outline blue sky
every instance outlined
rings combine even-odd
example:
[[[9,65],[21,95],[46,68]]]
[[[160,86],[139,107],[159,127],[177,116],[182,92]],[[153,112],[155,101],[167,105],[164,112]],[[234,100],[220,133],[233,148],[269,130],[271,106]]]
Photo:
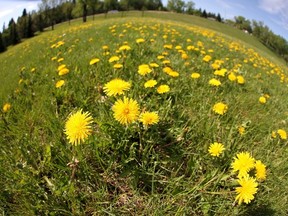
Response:
[[[223,18],[228,19],[233,19],[234,16],[240,15],[251,20],[263,21],[274,33],[283,36],[288,42],[288,0],[191,0],[195,3],[195,7],[204,9],[208,12],[220,13]],[[38,5],[42,0],[0,0],[0,25],[1,31],[4,21],[7,26],[10,19],[13,17],[16,22],[18,16],[21,16],[24,8],[26,8],[27,11],[38,10]],[[162,0],[163,4],[166,5],[168,0]]]

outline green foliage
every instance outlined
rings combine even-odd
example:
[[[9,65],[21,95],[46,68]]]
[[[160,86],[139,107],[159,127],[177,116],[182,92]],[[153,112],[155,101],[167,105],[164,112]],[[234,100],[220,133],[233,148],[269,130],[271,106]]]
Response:
[[[231,37],[232,33],[226,30],[230,37],[188,23],[183,15],[168,15],[175,21],[146,17],[158,14],[146,14],[144,19],[128,13],[127,18],[97,16],[94,22],[73,21],[70,25],[60,25],[54,30],[28,40],[0,55],[2,64],[1,75],[7,79],[2,83],[13,88],[10,93],[1,98],[1,104],[11,103],[10,111],[1,111],[0,129],[1,133],[0,175],[0,207],[3,213],[9,215],[202,215],[253,215],[257,212],[285,215],[288,184],[285,180],[287,165],[287,139],[271,138],[271,133],[281,128],[287,131],[286,106],[287,70],[276,61],[262,49],[260,54],[254,44],[243,43]],[[231,172],[231,163],[236,154],[245,150],[267,166],[267,179],[259,184],[258,192],[251,204],[233,205],[235,199],[236,175]],[[121,125],[113,116],[112,106],[122,95],[108,97],[103,91],[105,84],[116,77],[131,82],[132,86],[124,95],[139,102],[141,111],[156,111],[160,118],[159,123],[146,128],[138,121],[128,125]],[[70,145],[64,132],[65,124],[70,113],[80,109],[90,112],[93,117],[92,133],[85,142],[78,146]],[[212,142],[222,142],[226,149],[220,157],[212,157],[207,150]],[[152,68],[152,73],[142,76],[138,72],[138,65],[156,63],[160,66]],[[220,101],[228,105],[227,113],[218,116],[213,110],[213,105]],[[224,28],[222,24],[198,18],[192,21],[207,27],[212,23],[214,28]],[[123,67],[117,70],[109,60],[113,56],[118,56]],[[232,72],[245,78],[244,85],[228,78]],[[157,87],[162,84],[170,85],[170,92],[157,94]],[[153,78],[159,83],[153,88],[144,88],[144,82]],[[59,77],[58,67],[64,63],[69,70],[68,74]],[[162,71],[168,65],[180,76],[174,77]],[[227,70],[224,76],[217,75],[214,63]],[[208,84],[211,78],[218,78],[222,84],[217,87]],[[132,50],[122,51],[118,48],[126,43]],[[65,84],[59,88],[54,87],[58,80],[64,80]],[[267,97],[267,104],[259,103],[259,96]],[[191,73],[200,73],[199,79],[191,79]],[[90,60],[98,57],[100,62],[90,65]],[[245,133],[239,134],[239,126],[245,127]],[[209,54],[212,59],[207,62],[202,59]],[[141,37],[145,42],[136,43]]]

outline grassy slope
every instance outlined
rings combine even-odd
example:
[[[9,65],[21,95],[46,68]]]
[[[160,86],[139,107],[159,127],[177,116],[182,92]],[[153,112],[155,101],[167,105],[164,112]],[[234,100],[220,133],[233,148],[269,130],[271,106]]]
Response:
[[[107,19],[120,17],[139,17],[144,16],[158,18],[171,21],[175,20],[209,29],[217,32],[226,37],[236,40],[240,41],[250,47],[256,50],[260,54],[265,57],[272,60],[274,62],[279,65],[284,65],[284,61],[276,56],[275,54],[262,44],[258,40],[252,36],[248,35],[241,31],[225,24],[220,23],[199,17],[195,16],[185,15],[167,12],[151,12],[147,11],[143,13],[136,11],[129,12],[121,12],[114,14],[108,14],[107,18],[103,14],[94,16],[98,22]],[[0,54],[0,62],[6,63],[8,58],[13,60],[10,62],[18,62],[18,64],[14,64],[10,65],[4,64],[0,68],[0,76],[4,83],[9,83],[9,85],[0,85],[0,101],[2,104],[5,97],[12,89],[14,89],[17,83],[16,82],[15,76],[21,67],[20,65],[24,65],[30,59],[26,59],[27,55],[24,55],[25,49],[26,44],[33,44],[39,39],[43,37],[47,37],[47,34],[41,34],[36,37],[25,41],[13,47],[14,48],[10,47],[6,53]],[[67,28],[67,22],[62,24],[56,25],[55,32],[53,33],[57,34],[57,32],[62,31]],[[75,26],[81,24],[82,18],[71,21],[71,26]],[[88,22],[92,22],[92,17],[88,17]],[[49,27],[45,32],[45,33],[50,31]],[[29,55],[28,58],[32,58]]]
[[[58,25],[53,33],[49,31],[14,47],[0,56],[1,64],[1,75],[5,78],[2,94],[5,95],[17,85],[21,68],[26,67],[24,75],[27,82],[22,97],[9,98],[13,103],[14,99],[20,101],[10,117],[11,123],[5,130],[5,143],[9,140],[3,152],[14,157],[1,156],[1,172],[7,171],[7,175],[0,178],[7,191],[0,191],[5,205],[9,201],[12,207],[25,212],[30,207],[29,198],[37,202],[36,210],[30,209],[31,213],[45,214],[49,211],[69,215],[70,210],[98,213],[130,214],[182,215],[186,213],[213,214],[245,212],[245,208],[232,208],[233,195],[222,190],[230,187],[222,180],[232,158],[238,150],[248,150],[269,166],[269,175],[253,205],[246,211],[248,215],[264,214],[271,215],[274,211],[284,216],[287,194],[283,193],[287,187],[285,180],[286,172],[287,143],[278,140],[271,141],[270,132],[281,127],[286,128],[285,113],[287,100],[284,96],[286,84],[279,84],[279,77],[269,75],[264,72],[259,80],[256,76],[261,76],[261,68],[254,68],[249,64],[244,66],[244,74],[247,78],[247,85],[243,88],[223,80],[225,87],[214,89],[205,85],[211,77],[210,70],[202,61],[202,56],[192,52],[192,65],[186,68],[176,51],[171,51],[170,57],[174,67],[185,74],[179,81],[168,81],[172,88],[171,96],[162,98],[156,95],[157,103],[152,105],[148,103],[150,98],[140,89],[142,78],[137,80],[133,72],[140,63],[156,61],[155,57],[163,51],[163,40],[157,39],[156,45],[138,49],[134,42],[141,34],[128,30],[127,39],[108,38],[108,27],[119,21],[114,19],[104,19],[104,15],[99,15],[88,29],[81,29],[80,20],[73,21],[68,31],[67,24]],[[108,66],[102,59],[101,46],[107,44],[113,49],[118,47],[126,39],[133,45],[134,54],[141,51],[143,55],[127,55],[127,69],[123,78],[134,81],[130,96],[137,97],[140,92],[139,102],[148,108],[159,109],[163,121],[159,126],[161,133],[143,133],[145,146],[144,150],[138,149],[137,143],[126,149],[132,136],[136,141],[134,128],[122,129],[111,116],[110,110],[113,99],[108,100],[108,104],[102,102],[95,85],[99,88],[114,77],[109,71]],[[85,156],[84,163],[80,163],[78,181],[68,185],[70,169],[66,165],[72,156],[62,133],[65,116],[76,107],[83,107],[91,112],[98,120],[100,129],[96,133],[81,150]],[[282,62],[268,52],[266,48],[243,33],[227,26],[199,18],[174,14],[151,13],[152,17],[168,18],[175,21],[179,19],[179,23],[167,23],[184,35],[177,42],[186,47],[186,40],[191,34],[186,25],[190,20],[206,28],[217,28],[234,38],[246,40],[245,45],[252,42],[250,46],[277,62]],[[63,56],[72,73],[67,75],[67,87],[59,91],[54,90],[54,83],[59,77],[55,76],[57,65],[49,59],[55,55]],[[207,48],[213,48],[219,58],[230,57],[232,65],[228,61],[226,66],[230,67],[243,60],[245,54],[228,53],[229,49],[218,47],[208,39],[193,33],[192,41],[203,40]],[[206,153],[208,143],[220,140],[230,149],[221,161],[212,160]],[[229,102],[229,114],[223,117],[214,117],[209,107],[220,99]],[[262,93],[271,94],[271,101],[264,107],[256,102]],[[101,67],[95,69],[87,66],[90,59],[101,55]],[[199,71],[204,76],[198,83],[189,81],[191,70]],[[122,23],[130,22],[129,17],[142,15],[138,12],[129,12],[118,26],[117,33],[121,33]],[[49,46],[62,38],[66,40],[64,47],[59,50],[51,50]],[[242,137],[237,134],[237,125],[247,123],[247,135]],[[149,19],[138,19],[141,25],[154,22]],[[261,62],[258,63],[268,72],[270,67]],[[119,141],[119,146],[113,146],[112,138]],[[162,25],[159,35],[163,34],[165,29]],[[37,73],[29,73],[34,66]],[[168,28],[165,33],[173,38]],[[123,15],[119,13],[108,18]],[[162,83],[168,77],[162,77]],[[93,77],[99,72],[101,76]],[[88,38],[93,38],[91,44]],[[218,190],[213,196],[213,190]],[[82,200],[86,206],[81,206]],[[224,167],[217,168],[219,164]]]

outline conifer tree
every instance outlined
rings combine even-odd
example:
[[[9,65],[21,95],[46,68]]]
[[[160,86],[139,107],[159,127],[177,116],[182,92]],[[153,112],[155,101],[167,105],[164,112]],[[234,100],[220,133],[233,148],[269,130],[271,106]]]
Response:
[[[2,33],[0,31],[0,53],[5,51],[6,49],[6,47],[4,41],[2,37]]]

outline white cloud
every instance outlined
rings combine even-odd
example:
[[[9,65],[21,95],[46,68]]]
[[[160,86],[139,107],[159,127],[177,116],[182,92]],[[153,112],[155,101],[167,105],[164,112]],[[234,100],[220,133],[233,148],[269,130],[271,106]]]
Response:
[[[273,22],[279,25],[288,30],[288,12],[287,14],[288,8],[288,1],[286,0],[272,0],[274,1],[268,0],[260,0],[258,1],[259,5],[259,8],[273,15],[277,15],[277,19],[272,19]]]
[[[7,16],[9,14],[13,13],[13,9],[8,9],[10,10],[6,10],[0,11],[0,18],[3,17]]]

